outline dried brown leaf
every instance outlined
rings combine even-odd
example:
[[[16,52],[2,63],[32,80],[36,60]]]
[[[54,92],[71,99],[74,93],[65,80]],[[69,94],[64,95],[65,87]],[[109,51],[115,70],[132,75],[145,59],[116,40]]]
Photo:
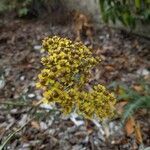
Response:
[[[36,121],[32,121],[31,123],[32,127],[38,129],[39,131],[40,127],[40,126],[38,122]]]
[[[143,90],[142,86],[138,85],[134,85],[133,88],[135,90],[138,92],[141,92]]]
[[[105,68],[108,72],[109,70],[110,72],[115,70],[116,69],[112,66],[110,65],[106,65],[108,66],[105,66]]]
[[[133,117],[131,117],[126,121],[125,128],[125,129],[127,136],[130,136],[134,131],[135,125],[135,121]]]
[[[76,34],[76,41],[80,41],[83,34],[85,34],[90,41],[92,41],[93,33],[93,27],[90,22],[89,19],[90,21],[89,17],[82,13],[77,11],[75,11],[74,14],[74,30]]]
[[[138,144],[141,144],[143,140],[141,131],[140,124],[137,122],[135,125],[135,134],[136,140]]]

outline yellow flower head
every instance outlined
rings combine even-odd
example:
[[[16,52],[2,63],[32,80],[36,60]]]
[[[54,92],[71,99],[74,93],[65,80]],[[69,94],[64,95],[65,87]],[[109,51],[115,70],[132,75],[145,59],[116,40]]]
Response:
[[[46,56],[42,57],[41,61],[44,67],[44,68],[39,75],[39,80],[37,84],[37,88],[41,88],[44,89],[43,97],[43,102],[49,103],[54,102],[58,103],[62,108],[65,113],[69,113],[75,109],[77,110],[77,112],[88,118],[94,117],[95,115],[101,119],[107,117],[112,116],[113,112],[112,106],[114,105],[115,101],[114,96],[106,91],[105,87],[101,85],[97,85],[92,88],[94,90],[90,91],[85,90],[85,85],[89,82],[90,70],[100,62],[100,58],[94,56],[91,49],[90,49],[81,43],[78,42],[74,43],[71,40],[55,36],[53,37],[48,37],[43,40],[43,49],[47,52]]]

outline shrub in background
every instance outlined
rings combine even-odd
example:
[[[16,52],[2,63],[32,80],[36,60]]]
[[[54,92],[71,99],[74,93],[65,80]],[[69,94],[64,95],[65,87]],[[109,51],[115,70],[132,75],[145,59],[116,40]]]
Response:
[[[131,28],[133,28],[137,25],[135,24],[140,21],[141,23],[150,22],[150,0],[99,0],[100,4],[100,7],[103,20],[107,23],[110,21],[112,21],[113,23],[117,23],[115,22],[120,21],[122,24]]]
[[[6,13],[4,12],[15,10],[19,17],[27,16],[28,15],[37,16],[39,15],[42,8],[43,6],[44,8],[45,3],[48,3],[48,0],[0,0],[0,13]]]

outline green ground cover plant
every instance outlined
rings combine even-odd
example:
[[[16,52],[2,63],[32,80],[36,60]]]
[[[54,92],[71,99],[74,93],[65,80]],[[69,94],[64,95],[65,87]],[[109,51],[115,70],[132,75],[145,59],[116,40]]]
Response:
[[[125,100],[126,101],[127,101],[126,105],[124,105],[124,109],[123,113],[121,117],[122,119],[122,123],[125,123],[128,119],[130,117],[136,114],[136,112],[137,112],[142,109],[146,109],[149,110],[150,108],[150,84],[146,81],[143,80],[136,83],[138,84],[134,86],[130,86],[130,87],[125,84],[119,83],[114,83],[111,85],[109,86],[116,92],[117,96],[117,101],[120,102]]]

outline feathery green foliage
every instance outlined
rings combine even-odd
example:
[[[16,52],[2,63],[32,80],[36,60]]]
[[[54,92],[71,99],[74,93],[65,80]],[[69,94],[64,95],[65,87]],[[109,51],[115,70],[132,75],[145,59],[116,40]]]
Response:
[[[141,91],[137,91],[130,87],[130,88],[127,86],[123,84],[118,84],[116,83],[110,86],[111,88],[116,89],[114,90],[118,92],[118,95],[117,100],[119,101],[124,100],[128,100],[128,102],[124,107],[124,111],[122,117],[122,122],[124,123],[129,117],[133,115],[139,110],[145,108],[145,109],[149,109],[150,107],[150,84],[148,83],[145,82],[147,81],[143,81],[139,83],[140,88],[141,86]]]

